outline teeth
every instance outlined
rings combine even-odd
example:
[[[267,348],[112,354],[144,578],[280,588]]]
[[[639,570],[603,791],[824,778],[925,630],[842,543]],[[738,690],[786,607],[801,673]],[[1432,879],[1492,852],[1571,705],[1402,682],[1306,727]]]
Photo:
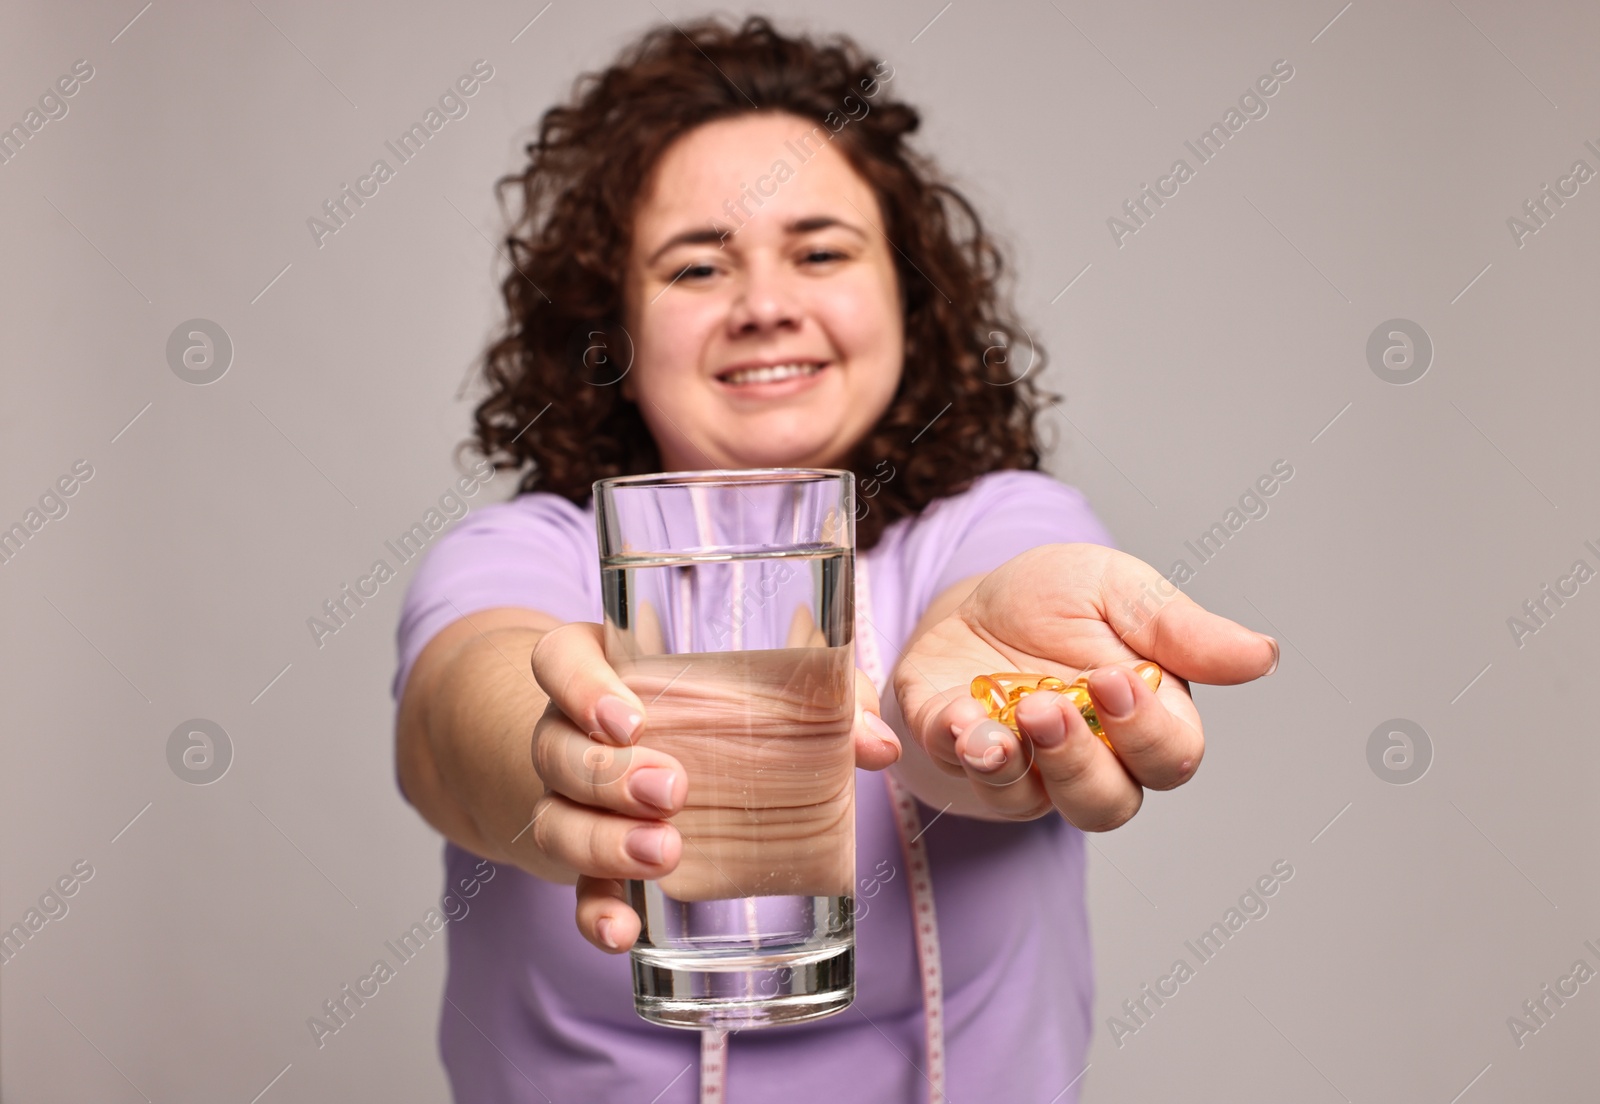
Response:
[[[787,364],[775,366],[768,366],[738,370],[724,377],[727,382],[735,385],[752,382],[758,383],[776,381],[798,376],[807,376],[819,371],[822,366],[817,364]]]

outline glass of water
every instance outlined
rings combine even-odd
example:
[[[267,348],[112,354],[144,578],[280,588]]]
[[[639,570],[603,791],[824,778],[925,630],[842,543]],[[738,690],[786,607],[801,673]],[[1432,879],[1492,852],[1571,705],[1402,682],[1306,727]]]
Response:
[[[734,1030],[812,1020],[844,1010],[854,998],[855,773],[852,728],[854,713],[854,476],[846,470],[774,468],[666,473],[599,480],[594,485],[608,662],[646,707],[640,743],[678,758],[688,776],[687,802],[671,819],[683,839],[681,861],[664,879],[626,882],[629,902],[643,920],[631,957],[636,1010],[645,1020],[674,1027]]]

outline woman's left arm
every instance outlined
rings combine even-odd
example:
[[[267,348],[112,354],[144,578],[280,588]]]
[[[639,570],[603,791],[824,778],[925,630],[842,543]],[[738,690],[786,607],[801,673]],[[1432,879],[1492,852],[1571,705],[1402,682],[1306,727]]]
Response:
[[[1279,660],[1276,641],[1205,610],[1143,561],[1102,544],[1072,543],[1035,546],[992,571],[953,584],[930,604],[893,672],[882,716],[902,737],[903,757],[888,769],[925,804],[956,814],[991,820],[1030,820],[1055,811],[1084,831],[1104,831],[1122,825],[1138,811],[1145,789],[1173,789],[1193,776],[1204,750],[1203,728],[1187,688],[1189,680],[1230,686],[1270,674]],[[974,675],[1009,670],[1056,675],[1068,683],[1089,668],[1091,697],[1114,754],[1064,696],[1044,690],[1027,695],[1015,711],[1022,738],[988,719],[984,706],[969,694]],[[1132,671],[1132,663],[1147,659],[1161,665],[1164,679],[1154,693]]]

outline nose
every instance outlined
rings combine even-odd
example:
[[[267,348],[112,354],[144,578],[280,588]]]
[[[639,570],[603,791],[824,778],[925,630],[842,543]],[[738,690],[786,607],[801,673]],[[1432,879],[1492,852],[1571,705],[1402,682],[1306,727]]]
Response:
[[[744,268],[738,290],[730,308],[728,324],[732,336],[758,334],[788,328],[798,328],[804,311],[793,282],[796,277],[777,260],[759,259]]]

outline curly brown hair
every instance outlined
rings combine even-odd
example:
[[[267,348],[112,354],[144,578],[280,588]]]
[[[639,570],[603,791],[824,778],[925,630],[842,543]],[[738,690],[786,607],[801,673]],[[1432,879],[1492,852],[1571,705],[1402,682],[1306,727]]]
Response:
[[[825,40],[781,33],[763,16],[751,16],[735,28],[716,18],[651,27],[602,72],[580,75],[569,101],[544,112],[524,169],[495,182],[503,214],[506,188],[519,189],[521,208],[503,243],[513,269],[502,282],[506,322],[484,354],[483,375],[490,392],[475,410],[475,438],[465,443],[500,469],[523,470],[518,493],[543,490],[585,505],[596,479],[660,471],[660,453],[637,406],[614,386],[631,365],[632,346],[623,327],[623,281],[636,202],[655,162],[676,139],[701,124],[758,111],[783,112],[825,125],[837,135],[834,143],[879,199],[902,291],[906,367],[890,406],[843,465],[874,492],[857,512],[857,548],[871,549],[889,523],[970,486],[975,477],[993,470],[1039,468],[1035,413],[1062,396],[1038,388],[1031,377],[1045,359],[1029,337],[1029,362],[1014,379],[1010,353],[1023,331],[999,286],[1007,265],[974,208],[906,138],[920,126],[919,112],[883,92],[894,70],[842,34]]]

